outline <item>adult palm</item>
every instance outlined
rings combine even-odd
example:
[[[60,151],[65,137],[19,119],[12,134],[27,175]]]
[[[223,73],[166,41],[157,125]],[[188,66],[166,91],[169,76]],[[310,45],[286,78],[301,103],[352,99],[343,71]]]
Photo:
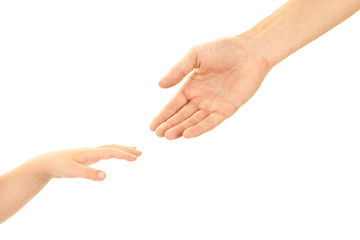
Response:
[[[234,37],[221,39],[194,47],[187,53],[183,59],[174,66],[164,78],[160,80],[159,85],[164,88],[172,87],[178,83],[188,75],[187,80],[176,95],[172,99],[153,120],[150,126],[151,130],[156,132],[159,137],[165,136],[168,140],[178,138],[182,136],[189,138],[196,137],[214,128],[237,111],[239,107],[252,97],[259,87],[270,69],[269,65],[266,60],[253,50],[248,41],[240,37]]]

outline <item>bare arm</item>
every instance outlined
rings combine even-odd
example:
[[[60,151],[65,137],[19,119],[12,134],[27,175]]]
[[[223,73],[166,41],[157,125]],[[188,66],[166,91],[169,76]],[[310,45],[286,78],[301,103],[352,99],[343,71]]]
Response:
[[[314,40],[345,20],[355,13],[360,9],[360,0],[355,0],[290,0],[272,14],[253,27],[248,33],[257,39],[257,43],[263,55],[269,62],[272,67],[296,51]]]
[[[44,186],[49,182],[51,178],[43,173],[40,167],[35,164],[29,163],[25,163],[11,171],[5,174],[0,176],[0,223],[4,222],[8,218],[14,214],[20,209],[38,193],[39,193]]]
[[[251,29],[237,36],[224,38],[193,47],[169,72],[159,83],[161,87],[166,88],[174,86],[188,75],[187,79],[181,89],[153,120],[149,128],[160,137],[165,137],[169,139],[175,139],[183,136],[187,138],[197,137],[214,128],[227,118],[231,116],[245,103],[253,96],[270,70],[278,63],[294,52],[320,36],[358,11],[360,7],[360,0],[290,0],[272,14],[263,20]]]
[[[28,161],[11,171],[5,174],[0,176],[0,223],[5,221],[19,210],[38,193],[39,193],[52,178],[70,178],[79,177],[97,181],[101,181],[105,179],[105,172],[88,167],[90,165],[104,159],[108,159],[112,158],[123,159],[130,161],[134,161],[142,153],[136,149],[118,145],[106,145],[95,148],[86,148],[57,151],[44,154],[36,157]]]

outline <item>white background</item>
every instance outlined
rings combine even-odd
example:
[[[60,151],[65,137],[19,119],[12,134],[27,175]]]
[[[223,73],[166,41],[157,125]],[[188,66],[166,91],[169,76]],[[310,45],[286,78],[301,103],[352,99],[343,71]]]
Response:
[[[287,59],[272,70],[256,95],[231,118],[214,130],[196,139],[168,141],[157,137],[148,128],[150,121],[179,88],[161,90],[156,83],[192,46],[221,37],[236,35],[246,30],[280,6],[284,1],[277,0],[167,1],[86,1],[74,0],[52,1],[4,1],[0,2],[0,173],[6,172],[32,157],[51,150],[94,146],[111,143],[136,146],[143,151],[143,156],[133,163],[115,160],[104,161],[94,166],[107,172],[107,179],[103,182],[94,182],[81,179],[53,179],[39,195],[18,213],[0,226],[0,239],[8,240],[29,239],[157,239],[360,239],[360,114],[359,35],[360,15],[356,15]]]

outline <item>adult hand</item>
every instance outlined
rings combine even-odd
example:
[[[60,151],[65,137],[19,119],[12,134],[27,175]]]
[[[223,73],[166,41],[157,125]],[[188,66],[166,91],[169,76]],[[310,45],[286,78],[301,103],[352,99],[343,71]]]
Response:
[[[271,68],[266,59],[261,56],[252,45],[254,45],[248,37],[240,35],[236,37],[224,38],[197,46],[191,49],[180,62],[177,63],[170,71],[159,83],[160,87],[167,88],[174,86],[188,76],[186,81],[179,91],[154,119],[149,128],[156,133],[159,137],[165,137],[170,140],[181,137],[190,138],[196,137],[214,128],[237,111],[239,107],[248,101],[254,94]]]
[[[352,15],[360,9],[360,0],[345,0],[341,1],[329,0],[310,1],[306,0],[290,0],[247,32],[235,37],[222,39],[197,46],[191,49],[181,61],[175,65],[165,77],[158,83],[162,87],[167,88],[175,85],[181,81],[185,76],[189,74],[188,78],[180,90],[175,96],[152,121],[150,128],[160,137],[164,136],[168,139],[175,139],[182,136],[189,138],[196,137],[212,129],[236,112],[239,107],[252,97],[271,68],[291,54],[323,34]]]

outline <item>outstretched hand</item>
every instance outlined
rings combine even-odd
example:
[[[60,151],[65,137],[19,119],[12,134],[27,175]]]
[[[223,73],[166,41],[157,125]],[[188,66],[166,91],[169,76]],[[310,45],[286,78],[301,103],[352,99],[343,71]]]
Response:
[[[159,83],[160,87],[167,88],[174,86],[182,80],[188,75],[187,80],[176,95],[172,99],[153,120],[150,126],[151,130],[156,132],[159,137],[165,137],[170,140],[178,138],[182,136],[186,138],[191,138],[199,136],[208,131],[213,129],[236,112],[240,106],[247,102],[255,93],[270,69],[268,62],[250,45],[254,45],[251,41],[244,37],[238,37],[226,38],[203,44],[195,47],[190,50],[181,61],[176,64],[170,71]]]
[[[117,159],[122,159],[130,161],[135,161],[141,154],[142,152],[133,147],[129,147],[113,144],[92,148],[84,148],[56,151],[43,154],[32,159],[28,162],[36,162],[44,171],[45,175],[51,178],[72,178],[79,177],[97,181],[104,180],[106,176],[105,172],[89,167],[89,166],[101,160],[114,158]]]
[[[16,213],[19,210],[29,201],[53,178],[75,178],[79,177],[96,181],[100,181],[104,180],[106,176],[105,172],[89,167],[91,165],[101,160],[114,158],[132,161],[136,160],[142,153],[133,147],[128,147],[112,144],[93,148],[83,148],[55,151],[47,153],[34,157],[6,174],[0,175],[0,224]]]

